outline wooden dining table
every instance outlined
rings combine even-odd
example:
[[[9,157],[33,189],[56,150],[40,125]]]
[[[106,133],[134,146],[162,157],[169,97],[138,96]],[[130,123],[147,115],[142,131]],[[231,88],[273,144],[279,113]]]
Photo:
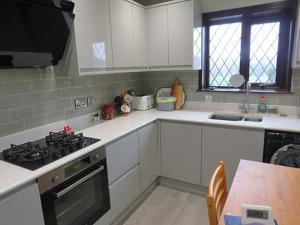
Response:
[[[219,225],[225,225],[224,220],[224,215],[228,214],[240,216],[241,214],[241,204],[262,205],[272,206],[273,210],[273,215],[279,225],[300,225],[300,169],[274,165],[246,160],[241,160],[228,195],[222,214],[220,218]]]

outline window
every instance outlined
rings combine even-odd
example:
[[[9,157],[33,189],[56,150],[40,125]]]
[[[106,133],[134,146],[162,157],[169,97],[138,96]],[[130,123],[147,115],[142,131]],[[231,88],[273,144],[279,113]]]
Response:
[[[203,14],[203,30],[204,46],[202,54],[204,55],[203,66],[199,78],[200,90],[227,91],[238,91],[230,86],[229,80],[232,75],[241,74],[252,84],[252,89],[260,91],[285,92],[290,92],[291,69],[293,38],[294,11],[292,1],[282,2],[229,10]]]

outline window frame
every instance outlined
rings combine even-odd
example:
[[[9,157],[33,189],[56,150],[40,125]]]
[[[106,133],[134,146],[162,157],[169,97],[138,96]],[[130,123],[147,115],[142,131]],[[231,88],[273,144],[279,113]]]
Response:
[[[292,60],[294,40],[296,7],[296,0],[290,0],[288,1],[273,3],[226,10],[214,12],[204,13],[202,18],[203,22],[202,32],[203,42],[202,55],[203,53],[203,64],[202,71],[199,71],[199,91],[216,91],[241,92],[245,91],[244,88],[237,89],[232,87],[221,87],[223,86],[214,87],[209,85],[210,73],[210,57],[209,44],[210,34],[209,30],[210,26],[238,22],[242,23],[241,45],[240,68],[240,74],[244,75],[247,82],[249,79],[250,52],[251,30],[251,25],[271,22],[280,21],[279,42],[276,71],[276,80],[275,85],[264,86],[259,83],[255,83],[251,84],[253,92],[267,92],[274,93],[278,92],[283,93],[291,93],[292,64]]]

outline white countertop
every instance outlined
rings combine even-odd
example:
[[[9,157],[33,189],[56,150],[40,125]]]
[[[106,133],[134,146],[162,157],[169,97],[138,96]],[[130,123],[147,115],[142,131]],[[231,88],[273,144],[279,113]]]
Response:
[[[139,128],[159,119],[166,120],[206,124],[216,125],[237,127],[249,129],[265,129],[294,132],[300,132],[300,120],[295,116],[283,117],[271,115],[265,115],[262,122],[230,121],[212,120],[208,118],[212,112],[204,112],[183,110],[170,112],[161,112],[154,109],[153,110],[132,112],[130,115],[114,119],[88,128],[81,131],[86,136],[101,139],[101,141],[84,149],[74,153],[34,171],[32,171],[1,161],[0,162],[0,196],[5,194],[27,183],[32,181],[48,172],[61,166],[90,152],[97,148],[105,145]]]

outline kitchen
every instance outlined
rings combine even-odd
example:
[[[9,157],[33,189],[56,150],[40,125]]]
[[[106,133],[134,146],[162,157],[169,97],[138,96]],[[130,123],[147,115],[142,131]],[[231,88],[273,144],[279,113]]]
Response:
[[[0,156],[0,225],[46,225],[175,224],[214,224],[209,217],[207,205],[208,187],[220,161],[224,161],[228,194],[223,213],[216,221],[220,224],[228,224],[222,221],[229,213],[241,217],[241,204],[269,206],[273,208],[273,215],[279,224],[300,224],[298,213],[300,207],[294,200],[300,195],[290,187],[300,184],[298,169],[274,165],[282,152],[295,152],[290,148],[277,152],[282,147],[291,144],[298,150],[300,127],[299,113],[300,81],[300,25],[298,13],[299,5],[297,1],[280,1],[268,0],[246,1],[228,0],[224,1],[194,0],[180,1],[138,0],[78,0],[70,1],[48,0],[4,0],[1,9],[1,26],[5,31],[0,39]],[[265,186],[266,193],[274,183],[279,183],[277,193],[289,192],[283,202],[276,202],[271,198],[251,199],[255,194],[257,187]],[[177,78],[181,89],[179,110],[175,110],[169,96]],[[297,153],[294,159],[288,159],[285,165],[297,167]],[[265,182],[255,187],[254,177],[265,177]],[[259,168],[255,176],[242,169],[251,167]],[[150,104],[144,102],[140,94],[145,94]],[[249,184],[243,186],[238,183],[247,180]],[[157,93],[170,91],[160,97]],[[277,207],[284,204],[287,209]],[[273,168],[275,172],[267,175]],[[40,148],[40,152],[31,151]],[[243,198],[242,194],[251,196]],[[277,177],[273,174],[283,174]]]

